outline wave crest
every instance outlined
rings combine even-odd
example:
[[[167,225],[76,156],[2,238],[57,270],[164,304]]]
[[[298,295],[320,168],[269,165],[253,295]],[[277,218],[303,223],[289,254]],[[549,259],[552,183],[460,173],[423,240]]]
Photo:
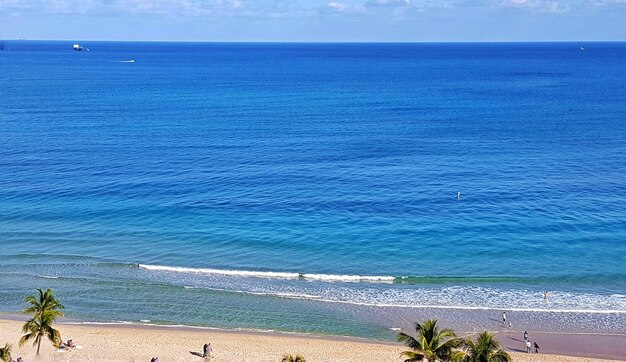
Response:
[[[178,267],[154,265],[138,264],[138,268],[155,271],[164,271],[182,273],[190,273],[203,274],[222,275],[271,279],[296,279],[313,280],[333,282],[358,282],[381,283],[394,283],[398,278],[391,276],[374,276],[352,275],[318,274],[283,272],[259,271],[237,270],[201,268]]]

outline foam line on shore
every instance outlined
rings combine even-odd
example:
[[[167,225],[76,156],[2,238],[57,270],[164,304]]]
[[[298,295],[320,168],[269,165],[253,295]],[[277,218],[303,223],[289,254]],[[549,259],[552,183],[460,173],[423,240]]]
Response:
[[[626,314],[626,310],[620,310],[608,309],[604,310],[594,309],[568,309],[558,308],[552,309],[546,308],[485,306],[477,306],[420,304],[412,305],[395,303],[365,302],[331,299],[315,295],[296,293],[272,292],[263,292],[251,291],[233,290],[218,288],[185,287],[189,289],[203,289],[221,292],[253,295],[262,296],[270,296],[288,299],[307,300],[320,302],[383,308],[433,309],[447,310],[490,311],[525,312],[538,313],[554,313],[577,314]]]

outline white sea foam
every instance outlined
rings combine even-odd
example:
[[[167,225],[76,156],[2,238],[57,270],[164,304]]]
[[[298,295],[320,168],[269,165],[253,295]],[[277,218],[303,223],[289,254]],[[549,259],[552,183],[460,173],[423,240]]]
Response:
[[[209,290],[263,296],[273,296],[288,299],[292,299],[311,300],[320,302],[364,306],[369,307],[392,308],[427,309],[473,310],[490,310],[524,312],[555,313],[592,314],[626,314],[626,310],[612,309],[577,309],[538,307],[508,306],[488,305],[482,305],[434,304],[404,301],[398,299],[380,300],[363,301],[362,296],[352,295],[347,296],[351,299],[341,299],[336,296],[325,295],[324,296],[300,293],[291,293],[267,291],[267,292],[252,291],[232,290],[220,288],[203,288]]]
[[[38,276],[41,278],[48,279],[59,279],[59,277],[57,276],[42,275]]]
[[[372,276],[350,275],[343,275],[321,274],[303,274],[304,279],[308,279],[326,281],[334,281],[357,282],[365,282],[388,283],[393,283],[396,277],[390,276]]]
[[[474,306],[470,305],[466,306],[460,305],[441,305],[419,304],[410,305],[398,303],[387,303],[361,302],[325,299],[316,299],[316,300],[329,303],[337,303],[386,308],[400,308],[423,309],[439,309],[462,310],[483,310],[487,311],[491,310],[523,312],[564,313],[585,314],[626,314],[626,310],[610,310],[582,309],[558,309],[536,308],[512,307],[512,308],[497,306]]]
[[[191,273],[236,276],[241,277],[248,277],[272,279],[296,279],[315,280],[333,282],[362,282],[385,283],[393,283],[395,278],[392,276],[373,276],[351,275],[317,274],[296,273],[286,272],[274,272],[220,269],[179,267],[139,264],[138,266],[143,269],[155,271],[163,271],[181,273]]]
[[[370,296],[364,298],[370,301],[364,301],[363,295],[352,294],[347,297],[350,299],[343,299],[334,295],[334,292],[324,296],[298,293],[269,292],[247,291],[211,288],[205,288],[212,290],[238,293],[254,295],[273,296],[290,299],[314,300],[319,302],[345,304],[371,307],[390,308],[433,309],[470,310],[483,310],[487,311],[491,310],[523,312],[558,313],[591,314],[626,314],[626,310],[612,309],[573,309],[561,308],[539,307],[483,305],[433,304],[419,302],[419,297],[417,302],[403,301],[399,299],[389,298],[384,296],[377,301]]]
[[[254,295],[263,296],[274,296],[289,299],[317,300],[321,300],[322,297],[317,295],[299,293],[277,292],[272,292],[270,291],[266,292],[252,291],[234,290],[219,288],[205,288],[205,289],[223,292],[237,293]]]
[[[380,280],[393,282],[393,277],[311,274],[210,269],[203,269],[140,264],[140,268],[156,272],[146,276],[189,289],[209,290],[230,293],[239,293],[262,296],[271,296],[279,298],[386,308],[418,308],[472,310],[501,310],[525,312],[590,314],[626,314],[626,299],[620,294],[611,295],[588,292],[557,290],[551,292],[549,301],[544,301],[542,291],[506,284],[489,286],[468,284],[461,281],[457,284],[381,284]],[[356,283],[331,283],[336,281]]]
[[[134,323],[127,321],[117,321],[99,322],[79,321],[77,322],[63,322],[63,324],[72,325],[131,325]]]

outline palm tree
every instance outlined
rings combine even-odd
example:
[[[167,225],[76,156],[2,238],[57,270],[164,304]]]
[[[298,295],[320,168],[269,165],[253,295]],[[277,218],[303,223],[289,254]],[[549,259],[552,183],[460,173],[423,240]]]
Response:
[[[303,356],[299,355],[295,355],[295,356],[289,354],[285,354],[287,355],[284,355],[281,361],[282,362],[306,362],[305,358]]]
[[[54,291],[48,288],[45,292],[38,288],[37,287],[38,294],[39,292],[38,298],[35,296],[27,296],[24,301],[31,304],[31,306],[21,311],[26,314],[32,314],[36,315],[41,313],[45,311],[53,311],[57,317],[61,317],[64,315],[60,310],[64,309],[64,306],[60,304],[60,301],[54,297]]]
[[[454,332],[449,329],[445,329],[439,330],[437,326],[437,320],[433,319],[429,319],[422,324],[416,323],[415,330],[417,334],[416,337],[403,333],[399,333],[397,337],[398,341],[403,343],[412,349],[412,351],[406,351],[401,354],[406,357],[405,362],[420,361],[425,360],[429,362],[442,361],[449,361],[452,355],[453,349],[458,346],[459,342]]]
[[[454,355],[453,361],[457,362],[511,362],[512,360],[509,354],[502,349],[500,343],[494,339],[494,335],[485,330],[477,338],[476,342],[469,338],[462,342],[462,347],[463,351],[458,351]]]
[[[58,299],[54,297],[54,291],[48,288],[45,292],[40,289],[37,289],[39,296],[27,296],[24,301],[32,305],[21,312],[28,314],[33,314],[33,318],[24,324],[22,328],[23,335],[19,342],[19,346],[21,346],[33,338],[33,345],[37,345],[37,355],[39,354],[41,342],[44,337],[48,338],[54,345],[58,345],[61,339],[59,331],[53,328],[52,325],[57,317],[63,317],[62,309],[65,309]]]
[[[7,343],[3,348],[0,348],[0,360],[4,362],[8,362],[12,360],[11,357],[11,351],[12,347],[11,345]]]
[[[41,342],[45,336],[47,338],[56,346],[61,340],[60,332],[52,327],[52,325],[55,319],[55,315],[48,311],[44,311],[23,325],[22,332],[26,334],[20,338],[19,343],[20,347],[33,338],[33,346],[37,345],[37,355],[39,354]]]

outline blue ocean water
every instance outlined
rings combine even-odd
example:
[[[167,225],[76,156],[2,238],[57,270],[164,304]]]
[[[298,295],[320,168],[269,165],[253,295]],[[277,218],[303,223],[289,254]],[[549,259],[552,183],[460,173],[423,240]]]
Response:
[[[569,313],[626,313],[626,43],[440,44],[239,44],[96,42],[82,44],[90,51],[74,52],[69,42],[5,41],[0,60],[0,311],[19,311],[23,296],[35,287],[54,287],[64,299],[70,317],[82,320],[148,320],[160,323],[281,330],[383,337],[382,326],[344,309],[353,306],[381,308],[414,307],[480,308]],[[550,290],[549,304],[542,300],[543,290]]]

